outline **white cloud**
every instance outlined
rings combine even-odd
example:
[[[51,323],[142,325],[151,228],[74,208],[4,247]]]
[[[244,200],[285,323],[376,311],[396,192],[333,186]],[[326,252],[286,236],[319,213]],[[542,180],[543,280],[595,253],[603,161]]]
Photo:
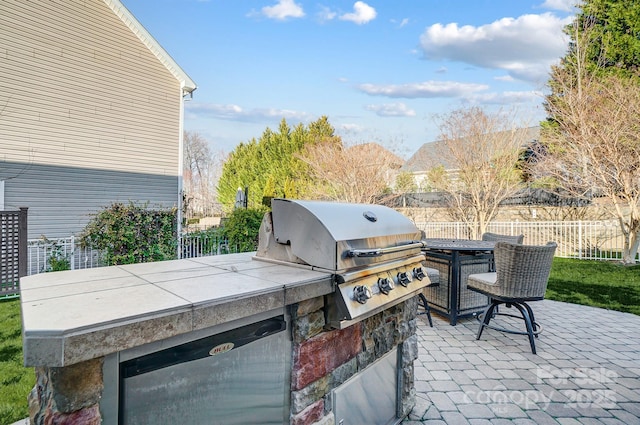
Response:
[[[489,24],[476,27],[471,25],[459,26],[455,23],[443,25],[439,23],[428,27],[420,37],[420,44],[426,59],[437,59],[461,62],[484,68],[505,70],[513,78],[538,83],[546,81],[551,64],[557,61],[567,52],[568,40],[562,31],[572,18],[560,18],[550,12],[539,15],[524,15],[517,18],[504,18]]]
[[[395,19],[391,19],[391,23],[398,26],[398,28],[401,28],[409,24],[410,21],[409,18],[405,18],[400,21],[399,21]]]
[[[354,13],[346,13],[340,16],[339,19],[353,22],[359,25],[365,24],[369,22],[374,19],[378,15],[375,9],[362,1],[358,1],[354,3]]]
[[[541,7],[548,9],[569,12],[575,12],[577,0],[545,0]]]
[[[492,93],[474,94],[465,97],[465,100],[472,103],[481,104],[506,105],[510,106],[510,105],[538,103],[543,99],[543,93],[539,91],[506,91],[499,93],[496,92]]]
[[[304,12],[302,8],[299,4],[296,4],[294,0],[279,0],[278,3],[273,6],[266,6],[261,9],[263,15],[271,19],[281,20],[285,20],[288,18],[300,18],[305,16]]]
[[[502,75],[504,76],[500,76],[493,78],[497,81],[511,82],[515,80],[514,79],[512,76],[508,75]]]
[[[388,104],[382,104],[376,105],[372,104],[365,106],[365,109],[371,111],[375,112],[378,116],[387,117],[408,117],[415,116],[416,112],[403,103],[392,103]]]
[[[320,6],[320,10],[316,15],[319,22],[322,23],[335,19],[337,15],[337,13],[333,11],[329,8],[325,6]]]
[[[392,98],[429,98],[456,97],[475,92],[486,90],[490,87],[484,84],[464,83],[449,81],[426,81],[426,82],[395,85],[377,85],[368,83],[357,85],[357,89],[369,95],[384,96]]]
[[[284,118],[293,121],[309,121],[312,117],[308,113],[283,109],[269,108],[255,108],[246,110],[239,106],[234,104],[220,104],[193,102],[189,102],[185,104],[185,111],[192,116],[202,118],[212,118],[232,121],[255,122],[261,122]]]
[[[353,134],[362,132],[363,130],[362,126],[352,123],[345,123],[340,125],[339,125],[338,129],[347,134]]]

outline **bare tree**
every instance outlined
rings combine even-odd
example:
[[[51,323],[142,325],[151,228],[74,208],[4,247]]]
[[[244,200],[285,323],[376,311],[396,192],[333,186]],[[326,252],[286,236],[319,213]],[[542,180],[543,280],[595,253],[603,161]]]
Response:
[[[467,223],[470,237],[477,238],[486,231],[487,225],[496,215],[501,202],[514,194],[522,187],[521,174],[515,167],[524,146],[529,143],[530,131],[517,125],[515,119],[508,114],[502,113],[489,114],[477,106],[455,110],[440,119],[440,137],[434,150],[429,178],[433,188],[446,194],[447,208],[453,219]]]
[[[188,217],[200,215],[201,216],[210,214],[220,212],[220,207],[216,200],[216,187],[221,171],[221,159],[212,154],[207,140],[197,132],[184,131],[184,153],[183,180],[187,213]]]
[[[640,161],[640,96],[639,79],[632,77],[625,77],[618,74],[600,75],[595,71],[587,71],[578,53],[570,69],[557,67],[553,70],[552,77],[556,96],[548,96],[546,106],[549,114],[556,121],[544,134],[545,151],[535,169],[538,177],[550,177],[574,196],[597,197],[605,199],[614,212],[624,237],[623,263],[634,264],[640,241],[640,180],[638,172]]]
[[[339,142],[329,141],[307,147],[299,157],[304,162],[309,165],[311,175],[317,182],[313,189],[312,196],[318,199],[326,199],[343,202],[364,203],[375,203],[378,198],[388,191],[397,169],[401,166],[403,161],[395,155],[378,144],[372,143],[357,144],[350,146],[346,146]]]

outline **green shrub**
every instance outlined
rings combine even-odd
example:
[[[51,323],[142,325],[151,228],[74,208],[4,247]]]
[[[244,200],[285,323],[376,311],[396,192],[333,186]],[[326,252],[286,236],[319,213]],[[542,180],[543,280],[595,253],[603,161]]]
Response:
[[[128,264],[144,262],[159,261],[176,258],[177,246],[177,209],[159,210],[146,209],[146,205],[139,206],[131,202],[127,205],[122,203],[115,203],[101,211],[88,223],[81,235],[81,243],[85,246],[105,252],[108,264]]]
[[[48,272],[62,271],[71,269],[71,265],[69,255],[65,253],[64,246],[58,241],[52,241],[47,238],[43,234],[42,239],[45,244],[51,244],[51,250],[47,258],[45,271]]]
[[[229,217],[225,219],[221,229],[223,237],[227,239],[230,247],[238,252],[245,252],[256,251],[258,244],[258,239],[259,229],[267,208],[260,208],[258,209],[235,209]]]
[[[56,250],[49,256],[48,261],[48,266],[47,271],[62,271],[71,269],[71,265],[68,256],[62,254],[60,250]]]

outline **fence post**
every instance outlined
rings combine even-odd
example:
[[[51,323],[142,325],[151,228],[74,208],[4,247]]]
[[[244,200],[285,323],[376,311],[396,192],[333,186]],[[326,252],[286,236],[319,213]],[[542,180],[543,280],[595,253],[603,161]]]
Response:
[[[76,248],[75,241],[75,235],[72,235],[70,241],[71,242],[70,267],[71,270],[75,270],[76,255],[75,248]]]
[[[28,226],[27,222],[28,216],[28,207],[20,207],[18,223],[18,276],[19,278],[27,275],[27,267],[28,263],[27,258],[27,236]]]
[[[582,259],[583,257],[583,249],[582,244],[583,240],[582,233],[582,221],[578,221],[578,243],[579,255],[579,259]]]

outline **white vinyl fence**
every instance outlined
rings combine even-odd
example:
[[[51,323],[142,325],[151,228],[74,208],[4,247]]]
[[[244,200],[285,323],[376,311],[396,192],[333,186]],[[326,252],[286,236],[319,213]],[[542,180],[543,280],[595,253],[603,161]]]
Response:
[[[28,250],[27,255],[28,261],[27,274],[31,275],[55,270],[55,265],[67,261],[67,268],[72,270],[99,267],[107,265],[104,254],[98,250],[82,247],[76,237],[72,236],[67,238],[45,239],[33,239],[28,241]],[[191,234],[186,233],[179,240],[178,258],[190,258],[239,252],[237,247],[231,246],[226,239],[220,239],[213,235]]]
[[[69,269],[74,270],[104,266],[105,262],[102,253],[99,251],[81,247],[74,235],[66,238],[46,239],[36,239],[28,240],[27,256],[28,260],[27,274],[31,275],[49,271],[52,271],[55,266],[55,262],[67,261]]]
[[[550,241],[555,241],[558,245],[555,256],[581,259],[598,260],[605,260],[620,259],[623,245],[623,236],[615,220],[609,221],[556,221],[534,222],[491,222],[486,231],[500,234],[511,235],[524,235],[524,243],[531,245],[543,245]],[[416,223],[417,227],[424,231],[427,238],[441,238],[468,239],[470,233],[466,224],[459,222],[443,222],[439,223]]]
[[[558,221],[554,222],[494,222],[489,225],[487,231],[507,235],[525,235],[524,244],[542,245],[549,241],[554,241],[559,245],[555,256],[595,260],[608,260],[620,258],[623,244],[623,237],[615,221]],[[48,240],[44,239],[28,240],[28,275],[52,270],[52,260],[68,260],[71,270],[105,266],[104,257],[100,252],[80,247],[77,240],[73,237]],[[189,258],[238,252],[225,240],[220,240],[213,236],[208,237],[200,234],[193,235],[185,234],[180,239],[179,258]],[[427,238],[469,239],[469,232],[466,224],[459,222],[430,222],[428,223],[416,223],[417,227],[425,232]]]

